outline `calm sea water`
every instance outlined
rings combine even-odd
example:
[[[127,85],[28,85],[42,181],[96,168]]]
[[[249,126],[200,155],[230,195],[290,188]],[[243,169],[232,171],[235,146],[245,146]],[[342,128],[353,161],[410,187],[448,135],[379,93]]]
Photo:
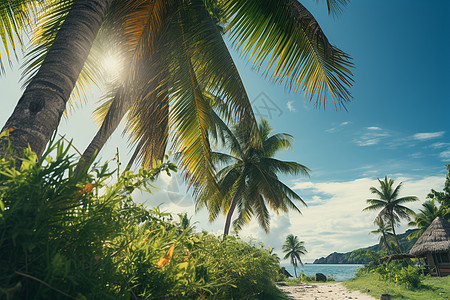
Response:
[[[336,281],[343,281],[352,278],[356,272],[357,269],[365,265],[353,264],[305,264],[302,268],[300,265],[297,269],[297,273],[302,272],[309,276],[315,276],[316,273],[322,273],[328,277],[333,276]],[[284,264],[280,264],[294,277],[294,270],[292,265]]]

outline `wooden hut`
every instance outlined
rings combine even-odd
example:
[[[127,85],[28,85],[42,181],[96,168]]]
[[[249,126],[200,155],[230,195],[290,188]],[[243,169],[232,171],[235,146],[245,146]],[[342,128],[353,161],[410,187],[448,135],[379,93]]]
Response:
[[[417,257],[425,257],[427,261],[427,268],[432,275],[437,276],[445,276],[450,275],[450,223],[446,220],[440,217],[437,217],[424,232],[411,249],[409,253]]]

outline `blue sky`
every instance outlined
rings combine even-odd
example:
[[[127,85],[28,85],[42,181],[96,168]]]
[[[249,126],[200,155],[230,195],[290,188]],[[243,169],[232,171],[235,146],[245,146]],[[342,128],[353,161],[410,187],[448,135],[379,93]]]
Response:
[[[325,110],[317,109],[300,94],[289,94],[283,86],[273,84],[251,68],[235,50],[233,55],[257,114],[265,115],[276,131],[292,134],[295,138],[294,151],[283,152],[278,158],[297,161],[312,169],[310,178],[284,177],[285,181],[301,195],[309,207],[302,209],[303,215],[294,214],[273,216],[270,235],[266,235],[253,221],[240,234],[244,237],[251,236],[264,242],[279,250],[286,235],[292,233],[304,240],[309,251],[306,262],[335,251],[344,252],[375,243],[377,237],[367,235],[373,227],[374,214],[360,213],[370,195],[369,187],[377,184],[376,179],[386,175],[404,183],[403,195],[417,195],[422,202],[431,188],[442,189],[445,176],[445,164],[450,162],[450,123],[449,119],[450,77],[450,1],[382,0],[352,1],[337,19],[327,15],[325,6],[304,0],[303,4],[314,14],[331,42],[352,56],[355,64],[354,75],[353,100],[347,106],[348,111],[336,110],[330,102]],[[161,204],[164,209],[194,213],[192,199],[186,194],[181,180],[176,176],[172,178],[162,177],[156,185],[160,188],[152,195],[138,195],[138,199],[150,205]],[[83,150],[96,132],[90,114],[100,93],[94,90],[89,96],[88,103],[61,122],[59,132],[74,140],[76,146]],[[5,122],[12,111],[21,93],[17,68],[21,63],[15,63],[0,80],[3,97],[0,121]],[[117,131],[100,156],[106,159],[113,157],[118,147],[125,162],[127,154],[126,141]],[[206,212],[201,211],[192,218],[197,222],[197,227],[220,233],[223,226],[223,218],[212,224],[207,222]],[[270,116],[263,104],[272,109]]]

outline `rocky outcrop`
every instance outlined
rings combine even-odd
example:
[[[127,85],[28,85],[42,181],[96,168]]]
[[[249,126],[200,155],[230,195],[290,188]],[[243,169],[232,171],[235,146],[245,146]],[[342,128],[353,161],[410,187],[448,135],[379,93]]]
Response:
[[[327,279],[325,275],[321,273],[316,273],[315,276],[315,281],[321,282],[319,281],[326,282]]]

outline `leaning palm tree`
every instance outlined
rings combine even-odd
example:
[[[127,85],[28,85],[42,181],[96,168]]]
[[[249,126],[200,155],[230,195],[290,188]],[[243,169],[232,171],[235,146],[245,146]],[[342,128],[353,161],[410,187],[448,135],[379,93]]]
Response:
[[[377,217],[374,222],[378,227],[377,229],[370,232],[370,233],[375,234],[379,234],[380,236],[379,241],[380,239],[380,245],[386,247],[389,253],[391,254],[392,252],[390,245],[390,240],[393,239],[392,226],[389,224],[384,222],[382,218]]]
[[[286,259],[290,258],[291,264],[293,265],[294,269],[295,276],[297,279],[297,273],[296,271],[298,264],[303,265],[301,258],[301,256],[306,254],[308,252],[307,251],[304,245],[304,241],[299,241],[297,236],[291,234],[286,237],[285,243],[282,246],[282,251],[287,254],[285,254],[284,259]]]
[[[213,28],[207,26],[210,13],[204,13],[206,8],[219,5],[225,12],[227,28],[230,32],[235,46],[243,51],[256,67],[266,66],[266,75],[279,82],[284,82],[295,91],[301,88],[311,99],[315,98],[317,104],[324,104],[330,96],[338,107],[350,99],[349,88],[351,84],[350,57],[330,44],[314,17],[297,1],[247,1],[143,0],[124,1],[114,0],[61,0],[61,19],[50,20],[49,28],[56,33],[47,35],[50,46],[42,46],[43,54],[35,56],[43,60],[41,66],[29,83],[15,110],[3,128],[13,128],[10,138],[15,147],[25,147],[28,143],[39,156],[58,125],[72,90],[87,58],[90,49],[105,17],[108,7],[111,3],[110,12],[123,12],[122,16],[129,16],[125,21],[122,17],[116,19],[124,25],[127,37],[124,41],[135,45],[144,54],[156,41],[152,38],[165,30],[163,23],[170,18],[182,20],[177,41],[184,51],[179,57],[184,62],[180,71],[191,80],[183,84],[192,91],[188,92],[168,86],[171,92],[179,92],[177,99],[191,97],[191,106],[182,100],[178,106],[180,116],[186,113],[190,116],[177,124],[187,134],[202,138],[206,146],[206,121],[199,116],[202,121],[192,124],[192,116],[203,110],[201,97],[197,87],[202,83],[199,78],[196,82],[192,75],[202,76],[208,86],[217,85],[217,78],[222,79],[222,84],[232,86],[236,81],[226,77],[226,72],[218,76],[216,72],[201,72],[202,64],[194,64],[193,60],[198,54],[205,63],[209,57],[219,56],[213,49],[226,47],[222,40],[221,46],[214,42],[207,55],[202,57],[202,51],[192,48],[186,28],[187,20],[192,15],[183,13],[181,7],[193,5],[201,9],[197,12],[203,17],[190,19],[199,25],[198,32],[191,41],[199,42],[203,36],[203,45],[207,47],[211,35],[205,34],[202,28]],[[137,135],[135,144],[142,147],[148,143],[148,137],[138,130],[145,127],[146,121],[137,113],[138,118],[130,118],[133,124],[142,124],[133,130]],[[242,96],[224,93],[233,112],[243,111]],[[145,101],[147,109],[154,110],[146,114],[154,115],[156,110],[167,107],[167,100],[158,103]],[[226,58],[215,65],[216,70],[227,70],[231,72],[236,66]],[[331,0],[327,2],[330,12],[337,12],[345,0]],[[195,126],[201,128],[202,134],[194,134],[188,129]],[[163,124],[166,120],[164,112],[157,121]],[[132,93],[126,84],[123,92]],[[191,163],[193,157],[188,157],[185,163]],[[135,58],[135,66],[143,61]],[[171,15],[165,15],[170,10],[175,13]],[[178,38],[186,33],[185,40]],[[193,106],[199,108],[192,114]],[[170,38],[174,36],[161,35]]]
[[[267,232],[269,231],[270,216],[267,205],[277,213],[281,211],[286,212],[290,209],[301,212],[293,200],[297,200],[301,205],[306,205],[302,199],[279,179],[278,174],[308,175],[308,168],[296,162],[279,160],[273,157],[279,150],[286,149],[291,147],[292,136],[282,133],[270,135],[273,130],[266,120],[261,120],[258,126],[257,137],[253,136],[243,122],[236,124],[225,135],[224,145],[229,148],[230,154],[214,152],[210,155],[214,162],[222,167],[217,173],[217,188],[206,186],[199,186],[195,193],[197,197],[197,208],[206,206],[210,215],[211,222],[222,212],[227,215],[224,230],[224,238],[229,234],[233,213],[237,209],[238,215],[233,222],[233,226],[237,231],[255,215],[260,226]],[[255,147],[254,138],[261,139],[262,147]]]
[[[420,237],[425,230],[429,227],[436,217],[441,217],[445,219],[450,219],[450,210],[441,205],[442,206],[437,206],[434,200],[429,200],[424,202],[421,209],[419,209],[419,213],[413,213],[412,216],[414,220],[408,223],[409,226],[419,228],[419,230],[415,231],[408,236],[409,239],[416,238]]]
[[[370,205],[362,210],[367,211],[380,210],[377,217],[386,221],[390,224],[398,248],[401,252],[402,250],[395,231],[395,226],[403,219],[409,220],[413,211],[404,205],[405,203],[417,201],[419,199],[415,196],[411,196],[399,197],[399,195],[402,184],[401,182],[394,189],[394,180],[390,179],[386,176],[384,180],[377,179],[380,185],[380,189],[373,187],[370,188],[371,193],[376,194],[380,199],[367,199],[366,202]]]

